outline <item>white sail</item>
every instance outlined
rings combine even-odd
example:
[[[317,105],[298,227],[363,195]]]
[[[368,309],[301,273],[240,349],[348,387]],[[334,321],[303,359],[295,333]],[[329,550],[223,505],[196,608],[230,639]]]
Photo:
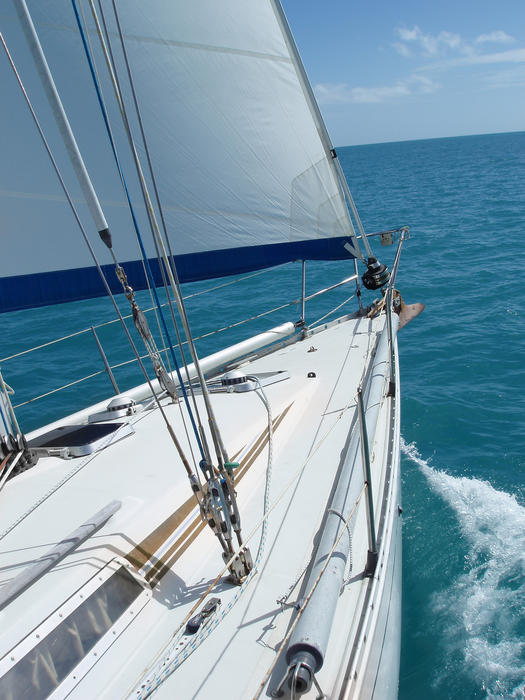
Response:
[[[158,379],[135,387],[23,436],[11,408],[7,388],[0,376],[0,544],[3,558],[0,573],[0,698],[174,698],[350,697],[356,700],[396,700],[400,648],[401,542],[399,444],[400,404],[396,312],[406,308],[394,285],[406,229],[401,229],[392,275],[370,254],[362,286],[384,294],[364,311],[358,286],[359,306],[354,313],[340,305],[308,324],[305,302],[357,278],[357,273],[306,297],[304,266],[301,323],[290,321],[198,360],[182,303],[178,305],[193,361],[174,388],[160,365],[159,352],[135,304],[132,312]],[[99,259],[114,280],[102,237],[111,228],[115,261],[122,262],[132,287],[142,286],[139,248],[87,65],[93,53],[117,148],[147,257],[155,256],[148,226],[164,217],[181,279],[201,279],[298,259],[350,257],[347,242],[353,232],[344,197],[364,235],[277,0],[118,0],[120,23],[111,11],[114,0],[104,0],[108,32],[133,136],[128,144],[95,32],[88,0],[30,0],[40,39],[35,35],[24,0],[16,0],[39,73],[48,74],[41,42],[52,70],[41,90],[16,17],[5,15],[2,29],[68,188],[60,191],[8,62],[0,62],[5,110],[4,180],[0,184],[5,241],[0,258],[0,309],[7,310],[103,293],[93,263]],[[161,204],[146,217],[134,161],[135,142],[148,189],[158,184]],[[71,196],[95,250],[91,260],[66,200]],[[73,386],[58,365],[76,362],[70,345],[52,363],[64,390]],[[133,113],[132,83],[136,89],[146,136],[142,141],[138,114]],[[39,372],[24,351],[24,371],[33,381]],[[99,339],[94,335],[114,391],[118,390]],[[89,57],[84,56],[83,23],[89,27]],[[70,119],[64,118],[54,81]],[[146,142],[155,176],[148,171]],[[126,77],[128,57],[133,83]]]
[[[123,34],[173,252],[182,280],[202,279],[277,264],[288,260],[313,258],[332,259],[350,257],[344,245],[353,230],[334,165],[331,148],[281,14],[271,0],[197,0],[192,3],[132,0],[120,4]],[[7,217],[7,234],[16,233],[14,245],[2,257],[0,272],[4,300],[14,294],[15,286],[30,298],[32,289],[46,304],[46,279],[53,289],[51,302],[89,296],[100,287],[92,262],[57,189],[51,192],[22,174],[2,184],[2,205]],[[70,2],[29,3],[55,79],[114,238],[115,252],[121,261],[138,261],[140,256],[119,180],[107,146],[107,140]],[[126,177],[135,202],[140,201],[136,180],[91,17],[85,18]],[[114,16],[109,2],[105,5],[111,40],[130,115],[132,108]],[[5,32],[17,61],[19,42],[23,41],[14,15]],[[136,206],[148,256],[155,256],[142,205]],[[36,97],[42,99],[41,90],[33,86],[33,69],[25,60],[20,67]],[[79,187],[73,180],[69,165],[62,161],[76,199],[82,203]],[[34,200],[50,214],[35,221],[31,210]],[[110,262],[92,227],[94,241],[102,263]],[[38,240],[38,266],[24,252]],[[47,106],[36,107],[54,138]],[[3,125],[2,131],[20,139],[21,126]],[[131,118],[138,149],[145,156],[135,118]],[[24,138],[33,138],[34,127],[28,121],[23,123]],[[18,90],[12,77],[6,78],[10,92]],[[42,155],[37,168],[49,171]],[[81,213],[87,215],[85,205],[79,204]]]

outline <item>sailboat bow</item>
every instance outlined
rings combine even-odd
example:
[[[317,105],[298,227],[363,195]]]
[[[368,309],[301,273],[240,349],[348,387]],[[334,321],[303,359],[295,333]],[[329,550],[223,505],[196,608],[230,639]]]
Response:
[[[11,390],[0,374],[0,549],[3,555],[0,570],[0,698],[23,698],[270,697],[390,700],[398,696],[401,597],[400,390],[397,331],[422,310],[422,305],[405,305],[395,287],[401,250],[408,235],[407,226],[381,232],[382,242],[398,241],[391,269],[377,259],[356,207],[278,0],[196,0],[192,3],[56,0],[40,3],[17,0],[2,37],[12,102],[25,110],[19,132],[10,125],[12,137],[43,148],[34,159],[35,180],[21,167],[0,192],[11,241],[0,261],[0,312],[8,312],[108,295],[125,343],[142,375],[142,384],[120,389],[94,325],[77,333],[92,333],[114,395],[56,421],[26,433],[19,424]],[[201,357],[185,298],[185,282],[216,279],[215,290],[273,267],[301,264],[300,296],[259,314],[247,309],[248,322],[285,309],[299,316]],[[312,293],[306,289],[306,262],[312,260],[347,262],[345,279]],[[358,308],[344,310],[350,297],[312,322],[306,304],[350,283]],[[144,309],[140,289],[149,289],[152,309]],[[244,322],[234,321],[214,332],[236,329]]]

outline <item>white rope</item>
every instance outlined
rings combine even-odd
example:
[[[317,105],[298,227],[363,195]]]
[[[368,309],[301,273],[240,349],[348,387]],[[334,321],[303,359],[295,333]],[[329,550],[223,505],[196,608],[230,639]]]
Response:
[[[153,664],[157,661],[157,666],[150,679],[150,674],[134,688],[128,696],[128,700],[142,700],[150,695],[198,646],[196,644],[192,649],[190,644],[177,653],[177,647],[180,643],[186,623],[195,613],[228,569],[230,565],[267,519],[288,491],[300,477],[323,443],[330,435],[349,408],[354,407],[356,402],[352,401],[342,408],[334,421],[327,431],[313,447],[307,457],[290,479],[245,540],[243,546],[239,547],[216,577],[186,615],[174,633],[172,640],[154,659]],[[233,600],[229,602],[221,614],[209,620],[201,633],[207,637],[232,608],[240,596],[241,590],[240,588]],[[241,588],[243,593],[256,571],[255,565]],[[170,656],[175,652],[175,656]]]
[[[307,595],[303,601],[295,619],[281,643],[274,659],[262,680],[257,691],[252,700],[258,700],[276,665],[283,651],[287,646],[290,639],[298,623],[319,583],[323,574],[331,560],[333,554],[356,511],[366,487],[364,484],[347,519],[344,522],[345,527],[343,527],[327,556],[323,566],[320,571]]]
[[[185,633],[185,629],[182,624],[172,642],[167,646],[166,650],[157,655],[157,665],[140,687],[130,694],[129,698],[146,698],[191,655],[227,615],[242,596],[254,576],[257,572],[261,562],[267,537],[268,516],[270,509],[270,491],[273,461],[273,421],[270,403],[257,376],[247,377],[257,383],[257,393],[266,407],[268,419],[268,451],[261,537],[254,565],[246,578],[227,605],[219,610],[216,615],[202,626],[198,633],[188,638],[185,644],[182,639]],[[255,530],[251,532],[250,539]]]
[[[327,512],[335,515],[340,518],[344,525],[346,529],[348,536],[348,544],[347,563],[345,567],[343,578],[343,582],[341,586],[341,593],[345,587],[348,583],[350,579],[349,576],[351,572],[353,567],[352,556],[352,534],[349,525],[345,520],[344,516],[340,512],[330,508]]]
[[[0,534],[0,541],[4,538],[62,486],[87,465],[98,455],[100,451],[110,444],[110,442],[116,439],[122,429],[128,427],[128,423],[123,423],[121,427],[107,437],[105,441],[100,446],[97,451],[88,455],[82,460],[56,484],[36,501],[32,506],[21,515],[2,532]]]
[[[258,395],[266,407],[268,418],[268,455],[263,513],[265,516],[268,511],[270,506],[270,489],[273,464],[273,421],[270,403],[258,377],[253,375],[252,379],[257,383],[258,389]],[[262,556],[266,539],[267,529],[267,518],[263,523],[261,538],[255,562],[255,567],[257,567]]]

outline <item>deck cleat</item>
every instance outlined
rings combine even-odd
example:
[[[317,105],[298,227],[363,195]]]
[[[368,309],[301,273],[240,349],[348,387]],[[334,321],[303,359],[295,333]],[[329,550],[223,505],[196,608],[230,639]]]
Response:
[[[187,622],[185,632],[188,635],[192,635],[196,633],[205,621],[208,618],[215,612],[221,603],[221,598],[213,597],[204,605],[202,609]]]

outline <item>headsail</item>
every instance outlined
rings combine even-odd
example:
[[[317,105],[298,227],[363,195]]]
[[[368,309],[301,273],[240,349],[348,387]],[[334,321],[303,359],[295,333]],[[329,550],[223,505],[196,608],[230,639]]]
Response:
[[[204,279],[260,268],[298,259],[337,259],[350,257],[344,246],[353,230],[329,144],[279,10],[273,0],[195,0],[192,4],[131,0],[120,4],[119,15],[166,222],[181,281]],[[103,288],[67,212],[58,214],[61,195],[19,174],[4,183],[1,190],[2,206],[7,218],[5,236],[10,241],[3,252],[0,271],[0,311],[102,295]],[[58,87],[113,234],[115,245],[134,288],[144,287],[144,277],[136,243],[109,150],[70,4],[64,0],[53,0],[46,4],[31,3],[31,10]],[[95,52],[101,80],[119,144],[125,145],[100,53]],[[117,68],[122,69],[122,59],[109,2],[105,3]],[[17,61],[22,40],[14,19],[5,32]],[[3,126],[2,131],[20,137],[19,129],[32,129],[24,123],[23,127]],[[95,50],[97,43],[93,22],[87,23]],[[108,262],[102,244],[98,245],[101,262]],[[22,105],[19,95],[13,94],[12,105]],[[131,188],[138,190],[130,169]],[[37,241],[38,255],[30,255]],[[4,80],[14,92],[13,80]],[[146,252],[154,257],[153,243]],[[69,176],[74,192],[79,188]],[[124,152],[124,168],[130,159]],[[128,88],[122,71],[124,92]],[[47,174],[44,164],[38,169]]]

